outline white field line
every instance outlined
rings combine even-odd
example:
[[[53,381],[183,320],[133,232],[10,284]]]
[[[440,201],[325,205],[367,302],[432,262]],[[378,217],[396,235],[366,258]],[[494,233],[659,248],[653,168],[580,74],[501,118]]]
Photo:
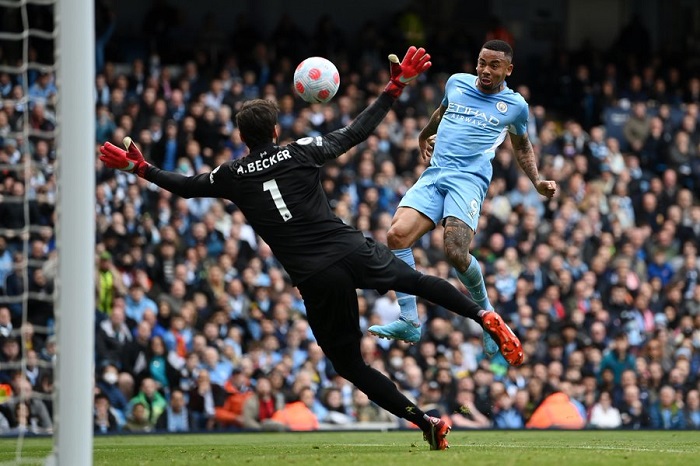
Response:
[[[483,443],[455,444],[450,443],[450,449],[459,448],[484,448],[507,449],[550,449],[554,450],[563,449],[594,450],[617,451],[640,452],[672,453],[687,454],[697,454],[698,450],[687,450],[639,447],[609,446],[601,446],[581,445],[575,446],[569,445],[565,446],[547,445],[540,445],[529,443],[525,445],[520,444],[516,445],[505,444]],[[343,444],[333,443],[330,447],[340,446],[345,447],[394,447],[400,445],[397,443],[390,443],[386,444],[376,443],[349,443]],[[417,443],[418,447],[421,444]]]

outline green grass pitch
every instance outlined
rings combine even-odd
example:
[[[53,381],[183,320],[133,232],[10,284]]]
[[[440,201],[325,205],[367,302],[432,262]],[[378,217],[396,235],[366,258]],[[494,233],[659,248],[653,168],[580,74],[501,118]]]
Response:
[[[643,466],[647,465],[688,466],[700,462],[700,431],[666,432],[585,431],[581,432],[485,431],[453,431],[449,437],[451,448],[446,451],[430,451],[420,432],[359,432],[255,433],[200,435],[159,435],[96,437],[94,444],[94,465],[328,465],[361,465],[400,466],[433,464],[444,465],[542,466],[615,465]],[[51,438],[28,438],[23,441],[22,455],[26,460],[21,464],[41,464],[51,448]],[[0,464],[15,464],[16,439],[0,439]]]

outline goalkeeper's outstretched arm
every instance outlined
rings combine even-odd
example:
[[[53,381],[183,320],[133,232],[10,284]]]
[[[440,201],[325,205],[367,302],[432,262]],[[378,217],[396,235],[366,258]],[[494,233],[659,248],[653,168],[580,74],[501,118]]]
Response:
[[[120,148],[108,142],[100,148],[101,154],[100,158],[107,167],[135,174],[183,198],[202,197],[211,197],[216,198],[225,197],[220,185],[210,183],[210,174],[206,173],[193,176],[187,176],[159,169],[146,161],[138,148],[129,137],[125,137],[124,142],[126,150]]]
[[[390,69],[390,80],[384,90],[372,104],[360,113],[352,123],[345,127],[323,136],[323,143],[307,146],[315,163],[320,166],[330,159],[336,158],[344,153],[352,147],[367,139],[385,117],[395,100],[399,98],[405,86],[431,67],[430,56],[424,49],[410,46],[401,62],[395,54],[389,55]]]

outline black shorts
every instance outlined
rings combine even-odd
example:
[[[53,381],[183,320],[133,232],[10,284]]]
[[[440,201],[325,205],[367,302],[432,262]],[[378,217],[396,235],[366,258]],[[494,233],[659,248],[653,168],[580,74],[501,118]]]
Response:
[[[368,239],[364,244],[340,260],[297,285],[304,300],[310,326],[320,346],[327,347],[348,343],[355,340],[359,342],[362,335],[359,325],[359,313],[356,289],[375,289],[382,293],[392,289],[411,289],[421,275],[397,257],[383,244]]]

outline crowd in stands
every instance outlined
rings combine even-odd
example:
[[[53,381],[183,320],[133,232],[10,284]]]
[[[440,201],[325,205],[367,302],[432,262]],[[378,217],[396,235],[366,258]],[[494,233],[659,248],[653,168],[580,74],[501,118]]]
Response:
[[[636,62],[601,53],[602,60],[587,61],[587,55],[570,53],[548,75],[554,79],[571,76],[568,85],[528,86],[515,69],[512,84],[531,104],[530,133],[543,177],[558,181],[559,195],[546,202],[519,169],[507,142],[495,154],[493,181],[483,208],[472,254],[483,264],[490,300],[523,341],[527,362],[511,368],[500,355],[490,361],[481,350],[481,327],[431,303],[418,300],[424,335],[415,346],[365,336],[361,351],[368,365],[386,373],[422,408],[449,419],[455,427],[511,429],[530,427],[700,429],[700,75],[676,62],[674,68],[653,57]],[[95,213],[96,226],[95,433],[215,430],[307,430],[379,423],[407,428],[336,374],[310,332],[303,301],[266,244],[253,231],[235,205],[218,199],[180,199],[134,176],[104,168],[97,158],[99,144],[132,136],[152,164],[190,176],[247,154],[232,118],[246,99],[267,98],[279,103],[280,144],[345,126],[380,92],[388,78],[384,49],[400,50],[407,43],[399,28],[384,33],[372,22],[362,28],[361,40],[348,41],[327,17],[302,47],[298,28],[285,16],[271,37],[259,37],[241,21],[233,27],[234,37],[213,59],[203,44],[193,58],[166,65],[167,43],[154,43],[150,59],[137,58],[122,68],[107,59],[96,75],[95,164]],[[38,73],[27,83],[28,99],[17,76],[0,73],[0,298],[0,411],[0,432],[52,430],[50,396],[26,398],[26,394],[52,394],[56,339],[34,330],[53,326],[53,293],[55,248],[55,89],[52,73]],[[370,139],[324,167],[322,184],[339,218],[382,243],[399,200],[426,166],[418,158],[417,135],[441,100],[447,72],[473,71],[474,50],[455,52],[441,35],[424,38],[437,66],[423,80],[408,88]],[[328,105],[309,105],[294,96],[290,80],[300,54],[329,56],[341,71],[341,91]],[[418,270],[445,278],[467,293],[444,258],[441,226],[414,245]],[[394,293],[358,290],[362,328],[396,319],[399,309]],[[32,291],[26,320],[16,299]],[[29,222],[36,227],[28,238],[12,233]],[[17,139],[25,124],[35,130],[28,140]],[[30,171],[13,170],[31,156]],[[611,109],[625,118],[605,119]],[[28,198],[29,208],[9,200]],[[15,365],[24,356],[23,372]]]

